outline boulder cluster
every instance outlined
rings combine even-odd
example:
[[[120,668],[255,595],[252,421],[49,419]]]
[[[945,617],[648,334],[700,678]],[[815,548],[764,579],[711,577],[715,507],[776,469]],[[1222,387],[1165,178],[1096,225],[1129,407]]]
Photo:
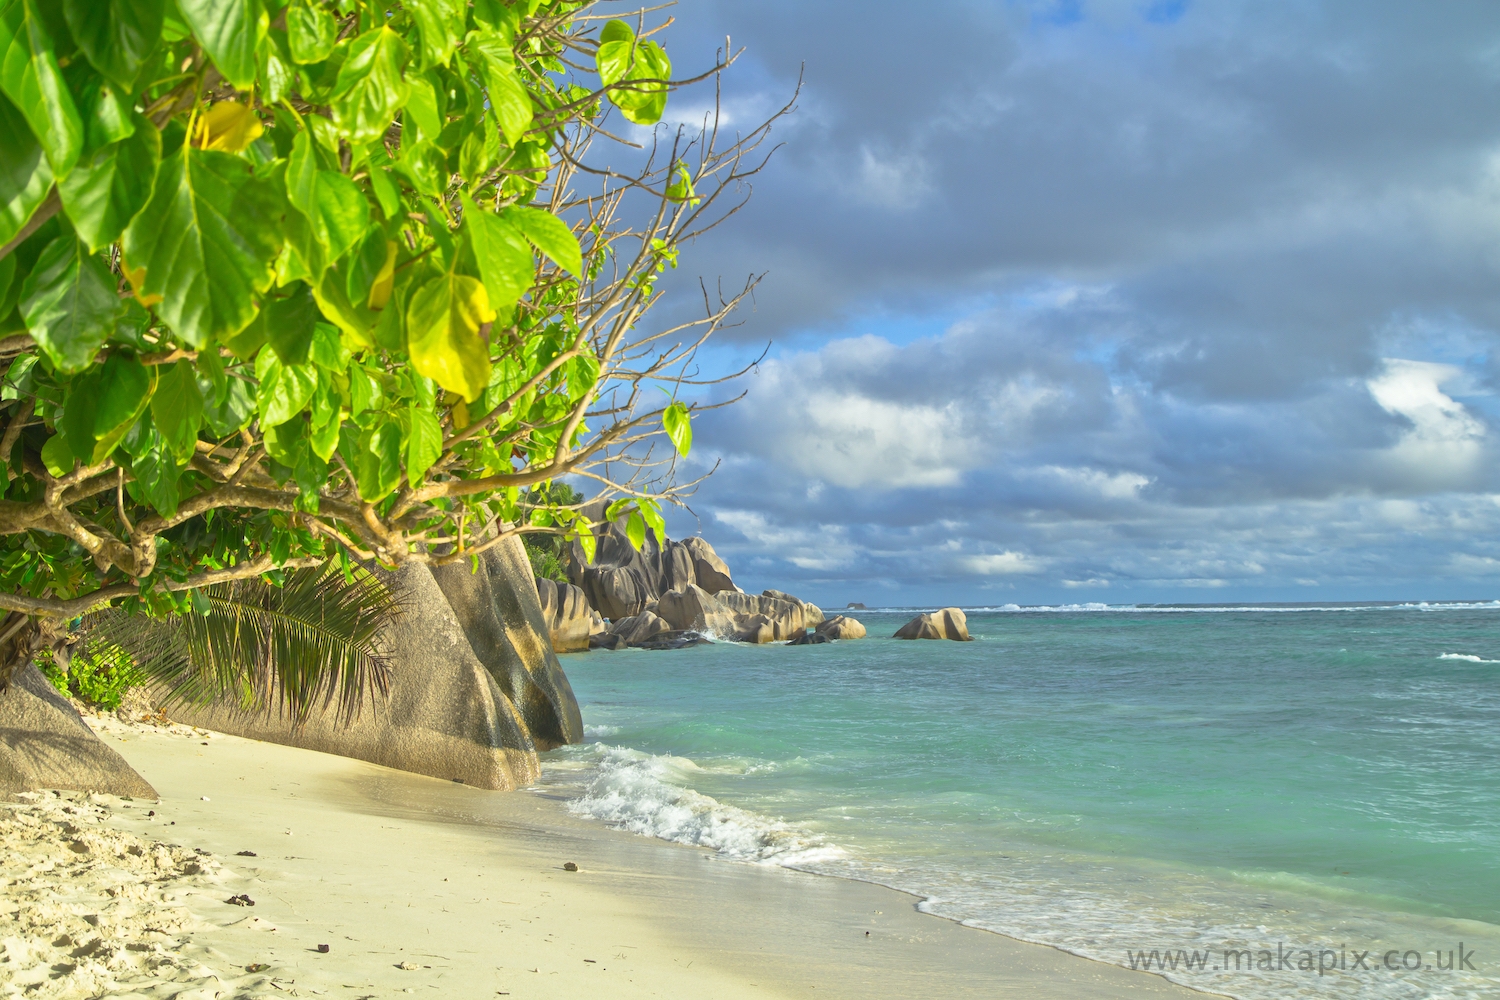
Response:
[[[732,581],[730,569],[707,541],[698,536],[679,541],[658,538],[649,530],[641,550],[635,549],[618,523],[607,523],[596,531],[596,550],[591,561],[576,541],[571,545],[567,560],[569,583],[537,578],[539,599],[555,649],[560,652],[597,648],[672,649],[716,639],[753,643],[803,644],[864,637],[861,623],[842,615],[830,619],[815,605],[781,591],[767,590],[758,595],[744,593]]]

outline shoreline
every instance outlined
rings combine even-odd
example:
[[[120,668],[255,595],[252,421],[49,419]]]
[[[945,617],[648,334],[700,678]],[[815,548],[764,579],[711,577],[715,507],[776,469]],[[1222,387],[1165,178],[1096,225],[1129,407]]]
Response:
[[[214,892],[192,896],[186,906],[206,929],[195,941],[217,959],[226,996],[272,996],[289,984],[315,994],[367,998],[436,990],[442,995],[550,996],[561,989],[607,987],[617,996],[840,997],[1027,995],[1045,998],[1198,997],[1213,994],[917,910],[922,897],[871,882],[768,866],[706,863],[702,851],[608,828],[568,813],[561,800],[539,792],[486,792],[340,757],[215,734],[182,736],[93,718],[102,736],[156,786],[163,797],[152,818],[141,808],[115,808],[105,824],[145,839],[178,838],[186,847],[209,851],[222,866],[222,895],[248,894],[258,902],[255,910],[227,905]],[[245,930],[246,913],[280,929],[270,933]]]

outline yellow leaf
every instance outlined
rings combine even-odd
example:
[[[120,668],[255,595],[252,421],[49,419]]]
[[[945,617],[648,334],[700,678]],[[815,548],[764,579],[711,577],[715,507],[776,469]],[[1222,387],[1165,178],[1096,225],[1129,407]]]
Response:
[[[487,386],[491,371],[488,344],[480,334],[481,327],[497,318],[484,287],[478,279],[463,275],[445,274],[426,283],[412,296],[407,309],[407,345],[413,368],[419,373],[434,380],[444,388],[470,401],[477,399]]]
[[[213,106],[199,118],[195,136],[195,143],[199,148],[233,153],[242,151],[263,134],[262,123],[252,108],[233,101],[221,101]]]
[[[149,294],[143,295],[138,291],[143,285],[146,278],[146,268],[132,268],[122,253],[120,264],[122,272],[131,286],[135,296],[142,306],[148,308],[162,301],[163,296],[159,294]]]
[[[386,243],[386,259],[372,283],[367,302],[369,309],[382,310],[387,304],[392,293],[394,282],[394,268],[397,252],[397,245],[393,240]]]

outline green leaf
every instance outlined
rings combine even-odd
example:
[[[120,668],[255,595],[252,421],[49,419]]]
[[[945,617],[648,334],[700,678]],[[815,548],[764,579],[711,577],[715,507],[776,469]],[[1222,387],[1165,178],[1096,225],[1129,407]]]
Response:
[[[196,150],[185,144],[162,162],[157,173],[151,200],[124,232],[123,251],[131,269],[145,271],[143,282],[133,282],[138,295],[162,297],[155,310],[181,338],[196,347],[227,338],[244,328],[256,315],[256,298],[271,285],[272,265],[281,247],[281,222],[287,212],[284,199],[272,181],[254,176],[250,162],[228,153]]]
[[[124,310],[113,277],[98,258],[88,254],[72,234],[56,238],[46,246],[22,286],[20,308],[31,334],[59,370],[76,373],[87,367],[110,334]]]
[[[378,501],[391,493],[401,481],[401,434],[399,426],[392,422],[383,425],[369,437],[366,447],[359,454],[355,469],[357,485],[361,499],[370,502]]]
[[[546,210],[529,206],[511,205],[504,210],[503,217],[517,227],[534,246],[560,267],[578,277],[582,277],[583,272],[580,246],[576,237],[565,222]]]
[[[304,0],[295,0],[286,11],[287,34],[292,60],[300,64],[318,63],[328,58],[337,40],[338,26],[329,12],[320,4],[309,3]]]
[[[307,362],[320,313],[310,287],[302,282],[297,282],[288,296],[269,298],[262,307],[262,314],[267,340],[282,362],[287,365],[301,365]]]
[[[428,409],[413,406],[408,408],[410,428],[408,438],[406,457],[408,481],[413,485],[417,484],[442,454],[443,438],[441,427],[435,415]]]
[[[164,443],[180,465],[186,465],[193,455],[204,412],[204,404],[190,362],[180,361],[160,369],[160,380],[151,400],[153,422],[162,436]]]
[[[490,107],[508,143],[513,146],[520,143],[533,122],[534,111],[528,91],[518,72],[510,43],[498,32],[471,32],[466,43],[466,50],[476,57],[489,99]]]
[[[316,323],[310,354],[310,360],[319,367],[332,372],[343,372],[348,366],[351,356],[350,352],[345,348],[337,328],[329,323]]]
[[[370,186],[386,220],[396,219],[401,209],[401,202],[399,190],[386,169],[378,167],[371,167],[369,173]]]
[[[53,183],[53,171],[42,147],[33,134],[23,115],[7,97],[0,93],[0,135],[5,137],[0,143],[0,245],[7,243],[18,233],[45,199]]]
[[[661,513],[658,501],[647,498],[641,498],[638,502],[641,515],[645,522],[646,526],[653,530],[659,543],[664,543],[666,538],[666,532],[664,519]]]
[[[614,501],[606,507],[604,521],[612,521],[619,517],[621,513],[632,507],[635,502],[634,498],[627,497],[623,497]]]
[[[57,434],[47,440],[41,450],[41,459],[48,472],[54,477],[64,476],[73,470],[75,463],[75,459],[62,434]]]
[[[269,19],[261,0],[178,0],[178,6],[191,27],[197,40],[207,52],[222,76],[239,89],[249,90],[254,82],[257,68],[256,53],[266,33]]]
[[[229,378],[226,390],[221,401],[210,401],[204,412],[206,422],[215,436],[222,438],[241,430],[248,425],[257,410],[248,382],[240,378]]]
[[[498,311],[510,308],[530,289],[535,275],[535,261],[532,250],[520,230],[506,219],[480,208],[465,193],[461,195],[465,226],[492,307]]]
[[[261,351],[256,360],[257,396],[256,401],[262,428],[270,428],[286,422],[303,411],[312,397],[318,385],[316,369],[307,365],[284,365],[274,352]]]
[[[336,260],[341,257],[362,238],[369,225],[369,202],[356,184],[342,173],[324,170],[318,171],[316,213],[313,217],[315,232],[320,242],[326,247],[328,260]]]
[[[361,35],[353,41],[338,75],[330,102],[333,121],[347,133],[351,142],[360,143],[370,142],[383,136],[391,125],[396,113],[406,101],[408,90],[401,74],[409,54],[406,45],[391,28],[383,25]]]
[[[161,0],[64,0],[63,9],[71,34],[94,67],[111,80],[128,90],[132,85],[143,63],[156,47],[162,30],[164,9]]]
[[[580,517],[575,523],[576,539],[583,550],[586,562],[592,563],[596,553],[597,540],[591,526],[585,518]]]
[[[64,208],[81,237],[96,252],[117,239],[135,215],[149,200],[160,156],[160,134],[144,116],[134,114],[135,129],[130,136],[81,159],[74,169],[58,186]]]
[[[158,438],[153,446],[131,464],[136,486],[149,504],[165,517],[175,516],[179,501],[178,482],[180,475],[180,468]]]
[[[126,352],[114,351],[104,362],[97,390],[97,402],[94,417],[93,435],[97,442],[93,447],[90,464],[99,464],[113,451],[144,410],[151,392],[151,376],[136,358]]]
[[[487,386],[491,370],[487,343],[479,335],[480,327],[496,318],[484,287],[477,279],[462,275],[446,274],[426,282],[411,298],[407,313],[408,350],[414,370],[470,401],[477,399]]]
[[[420,37],[419,61],[422,68],[447,64],[453,51],[462,40],[467,6],[466,0],[405,0],[404,7],[417,25]]]
[[[404,121],[401,139],[403,150],[421,142],[435,140],[442,130],[443,122],[435,89],[430,81],[421,75],[408,78],[409,96],[404,108]]]
[[[692,442],[692,432],[688,408],[680,401],[675,401],[662,414],[662,425],[677,452],[684,457],[688,455]]]
[[[54,52],[53,41],[37,13],[34,0],[12,0],[0,15],[0,87],[20,111],[44,149],[56,176],[63,177],[71,170],[81,151],[83,140],[82,122]]]
[[[633,547],[640,552],[643,548],[645,540],[646,523],[639,510],[632,512],[627,519],[626,528],[627,537]]]

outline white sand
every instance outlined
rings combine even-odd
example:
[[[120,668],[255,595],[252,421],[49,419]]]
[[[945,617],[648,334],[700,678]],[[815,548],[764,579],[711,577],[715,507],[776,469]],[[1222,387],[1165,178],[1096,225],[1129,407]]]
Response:
[[[286,997],[323,995],[358,1000],[399,996],[556,998],[578,996],[698,998],[783,997],[1203,997],[1160,980],[916,913],[912,897],[873,885],[708,860],[700,852],[608,830],[575,818],[540,794],[486,792],[328,755],[182,729],[172,733],[89,720],[164,796],[159,804],[90,798],[88,809],[49,795],[4,819],[6,904],[19,918],[1,920],[0,996]],[[84,838],[63,824],[86,829],[98,845],[79,855],[68,843]],[[242,893],[256,900],[253,910],[223,902]],[[79,947],[94,947],[92,956],[70,957]],[[51,944],[65,933],[79,945]]]

